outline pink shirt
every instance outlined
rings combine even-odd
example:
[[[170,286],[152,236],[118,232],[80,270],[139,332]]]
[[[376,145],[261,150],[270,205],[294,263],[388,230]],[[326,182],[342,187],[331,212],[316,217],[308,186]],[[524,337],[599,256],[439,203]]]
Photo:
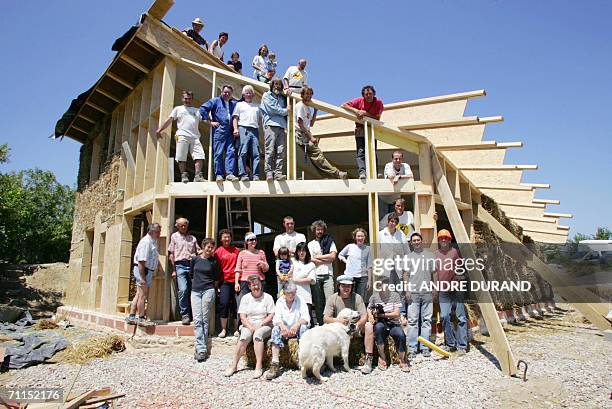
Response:
[[[240,273],[239,281],[247,281],[248,276],[254,274],[258,275],[262,281],[266,278],[264,272],[268,271],[269,267],[263,250],[259,250],[257,253],[253,253],[247,250],[244,250],[239,253],[236,265],[235,273]],[[261,268],[256,264],[261,260],[264,264]]]
[[[174,257],[174,262],[180,261],[191,260],[192,257],[196,256],[198,251],[200,250],[200,246],[198,245],[197,240],[193,235],[189,234],[182,234],[177,231],[171,235],[170,242],[168,248],[168,252],[172,253]]]

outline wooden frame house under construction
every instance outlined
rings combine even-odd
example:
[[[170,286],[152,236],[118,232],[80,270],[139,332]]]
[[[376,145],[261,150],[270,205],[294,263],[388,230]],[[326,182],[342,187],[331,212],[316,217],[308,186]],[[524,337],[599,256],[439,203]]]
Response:
[[[206,160],[208,183],[180,183],[175,175],[173,130],[167,128],[159,139],[155,132],[174,106],[181,104],[181,90],[193,90],[197,105],[220,93],[221,84],[232,84],[237,96],[244,84],[254,85],[258,99],[268,86],[238,74],[162,20],[174,1],[157,0],[130,31],[116,43],[116,56],[94,86],[76,100],[61,121],[60,133],[82,143],[70,262],[71,280],[67,294],[67,307],[122,317],[130,300],[132,253],[148,222],[157,222],[163,225],[159,245],[161,262],[149,295],[148,314],[151,319],[169,323],[174,316],[173,286],[165,250],[176,216],[189,217],[191,230],[200,238],[214,237],[220,228],[228,227],[239,233],[241,226],[259,231],[264,246],[279,229],[283,215],[290,214],[296,218],[296,225],[302,233],[311,221],[325,219],[338,244],[350,240],[350,232],[357,224],[368,228],[370,242],[376,244],[380,218],[390,197],[404,197],[426,242],[435,242],[439,222],[447,223],[459,243],[474,242],[474,223],[478,220],[488,224],[498,237],[521,244],[521,240],[481,206],[483,194],[493,199],[509,218],[536,242],[565,243],[569,229],[559,224],[559,219],[572,215],[546,212],[546,207],[559,201],[535,198],[535,191],[550,185],[521,183],[522,171],[536,169],[535,165],[504,164],[506,149],[522,147],[520,142],[502,143],[482,140],[486,124],[502,121],[503,117],[464,117],[467,101],[486,95],[483,90],[388,104],[380,121],[366,119],[367,181],[357,179],[353,134],[355,115],[339,107],[313,99],[313,105],[326,114],[319,118],[313,129],[328,160],[349,172],[349,180],[322,180],[296,147],[291,114],[287,146],[287,180],[282,182],[214,183],[209,152]],[[479,301],[480,311],[494,342],[495,353],[505,374],[514,374],[516,363],[491,298],[486,293]],[[415,180],[402,180],[395,185],[377,177],[393,150],[401,149],[415,174]],[[555,275],[525,247],[526,256],[540,274],[554,285]],[[592,322],[602,318],[597,305],[580,309]],[[210,128],[201,124],[202,144],[210,148]],[[290,97],[292,107],[300,97]],[[434,222],[436,211],[442,220]]]

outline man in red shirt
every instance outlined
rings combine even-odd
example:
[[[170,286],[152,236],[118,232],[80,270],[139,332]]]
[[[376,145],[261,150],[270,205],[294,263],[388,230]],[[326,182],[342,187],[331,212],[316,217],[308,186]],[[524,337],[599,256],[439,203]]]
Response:
[[[457,291],[440,291],[439,295],[440,315],[445,335],[445,342],[447,351],[453,351],[457,350],[459,354],[465,354],[467,350],[468,335],[467,332],[467,318],[465,308],[463,302],[465,293],[459,290]],[[434,252],[436,259],[436,273],[438,283],[443,282],[461,281],[466,279],[466,275],[462,267],[463,263],[457,263],[461,258],[458,250],[451,246],[452,235],[448,230],[443,229],[438,232],[438,237],[439,249]],[[457,325],[456,330],[453,329],[452,316],[453,309],[457,318]]]
[[[241,250],[231,245],[232,237],[230,230],[226,229],[222,229],[219,233],[219,240],[221,244],[215,251],[215,257],[218,261],[221,272],[221,276],[219,279],[220,318],[221,326],[220,338],[224,338],[227,334],[227,329],[228,319],[230,312],[236,314],[237,309],[236,304],[236,294],[234,289],[235,283],[235,271],[238,255]],[[236,332],[240,321],[236,318]]]
[[[362,89],[362,97],[360,97],[344,103],[341,107],[352,112],[357,116],[358,120],[355,124],[355,137],[357,153],[356,158],[357,165],[359,169],[359,179],[366,179],[365,144],[365,134],[363,120],[364,116],[379,120],[384,109],[383,101],[375,97],[376,91],[372,85],[365,85]]]

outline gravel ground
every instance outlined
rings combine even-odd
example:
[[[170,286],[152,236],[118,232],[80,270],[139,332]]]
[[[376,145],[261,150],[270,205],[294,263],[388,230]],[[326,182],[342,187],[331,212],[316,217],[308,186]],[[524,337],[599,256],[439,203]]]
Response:
[[[230,360],[231,349],[230,340],[215,340],[213,356],[203,363],[195,363],[191,348],[183,346],[161,346],[156,348],[134,349],[107,359],[93,361],[83,366],[62,364],[42,365],[4,374],[0,383],[7,386],[66,387],[77,377],[74,387],[76,391],[109,386],[116,392],[127,393],[118,406],[134,408],[234,408],[244,407],[265,408],[269,407],[300,408],[375,408],[426,407],[452,408],[461,407],[487,408],[502,407],[542,408],[555,407],[588,408],[612,408],[610,397],[611,387],[612,359],[609,354],[612,345],[574,313],[532,322],[525,326],[511,326],[507,334],[515,356],[528,362],[527,383],[521,379],[505,377],[486,356],[491,344],[486,343],[474,346],[467,355],[447,360],[416,358],[410,373],[403,373],[395,366],[384,372],[377,370],[366,377],[354,369],[349,372],[323,373],[331,379],[322,384],[300,378],[298,371],[287,371],[274,381],[251,380],[251,369],[242,370],[229,379],[222,375]]]

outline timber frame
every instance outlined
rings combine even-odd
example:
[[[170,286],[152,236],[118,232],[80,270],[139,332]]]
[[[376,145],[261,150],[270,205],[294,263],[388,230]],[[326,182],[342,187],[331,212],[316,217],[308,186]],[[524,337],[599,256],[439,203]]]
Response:
[[[103,162],[121,154],[113,214],[103,220],[99,215],[91,226],[74,226],[70,265],[79,274],[68,295],[68,303],[77,307],[118,315],[129,301],[132,248],[138,237],[133,237],[134,219],[145,214],[147,221],[161,223],[160,262],[149,297],[148,315],[153,319],[168,322],[173,316],[173,287],[165,251],[173,226],[176,206],[182,199],[200,199],[204,204],[205,235],[215,237],[219,223],[219,202],[223,197],[248,198],[355,196],[367,199],[367,224],[371,243],[378,242],[380,198],[390,195],[413,197],[415,224],[426,242],[436,243],[437,228],[434,218],[436,204],[443,206],[459,243],[474,242],[473,222],[477,218],[495,226],[495,233],[509,242],[519,241],[479,205],[483,193],[498,201],[502,209],[536,241],[559,242],[567,240],[568,229],[558,225],[558,219],[572,215],[543,212],[554,201],[534,199],[533,191],[549,185],[520,183],[523,170],[534,169],[534,165],[508,165],[503,163],[505,150],[522,146],[522,142],[481,141],[485,124],[504,120],[501,116],[485,118],[463,116],[467,99],[486,95],[484,90],[389,104],[381,121],[365,119],[367,180],[306,180],[299,172],[292,115],[289,116],[287,151],[287,180],[282,182],[215,183],[208,159],[208,182],[180,184],[174,181],[174,165],[172,161],[172,129],[165,129],[158,138],[156,130],[177,103],[182,89],[194,89],[197,103],[218,95],[221,84],[233,84],[236,91],[246,84],[252,85],[259,96],[268,89],[266,85],[236,73],[179,32],[161,21],[174,2],[170,0],[157,0],[144,15],[124,47],[118,53],[77,112],[64,134],[80,142],[92,144],[92,161],[89,181],[91,185],[100,177]],[[312,105],[327,114],[320,117],[312,131],[321,138],[320,148],[341,158],[345,151],[353,150],[352,133],[356,116],[339,107],[313,98]],[[496,356],[504,373],[511,375],[516,373],[516,363],[490,296],[477,300],[493,341]],[[377,178],[380,151],[403,150],[413,159],[411,165],[418,169],[418,181],[404,180],[395,185]],[[604,325],[595,306],[580,310],[597,326]],[[547,280],[550,275],[544,264],[535,257],[535,267]],[[210,140],[210,130],[202,124],[203,143]],[[288,99],[291,110],[299,100],[299,95]],[[91,269],[90,280],[82,280],[87,265]],[[107,157],[100,157],[104,148]]]

